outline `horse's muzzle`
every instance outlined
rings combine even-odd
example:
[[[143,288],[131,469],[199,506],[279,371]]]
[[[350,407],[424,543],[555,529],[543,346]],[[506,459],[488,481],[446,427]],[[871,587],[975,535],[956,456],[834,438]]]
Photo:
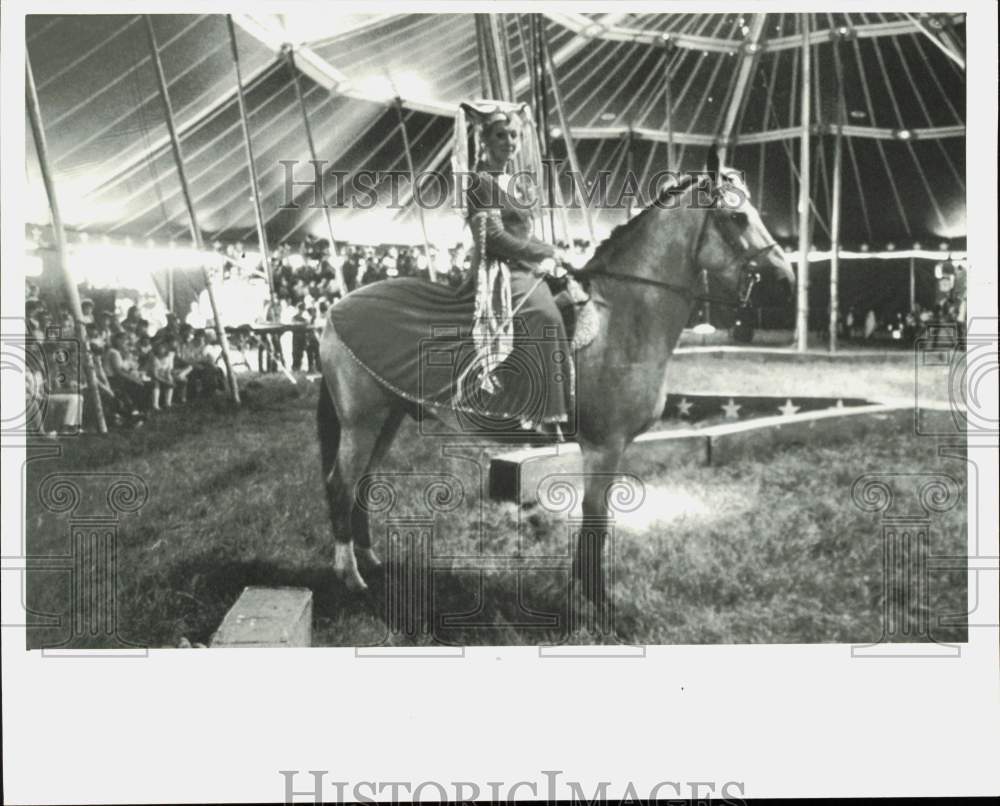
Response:
[[[786,306],[793,301],[795,294],[796,277],[790,265],[783,252],[776,248],[769,253],[765,259],[761,261],[760,271],[761,279],[755,292],[755,296],[759,303],[779,307]]]

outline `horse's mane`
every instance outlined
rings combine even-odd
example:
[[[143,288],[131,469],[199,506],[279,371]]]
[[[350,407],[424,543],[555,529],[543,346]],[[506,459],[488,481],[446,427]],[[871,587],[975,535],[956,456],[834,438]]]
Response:
[[[656,200],[626,222],[615,227],[607,238],[598,245],[593,256],[584,268],[584,271],[592,265],[601,265],[622,239],[638,227],[640,220],[647,216],[650,210],[660,207],[670,199],[681,195],[704,178],[704,175],[686,173],[678,177],[677,181],[665,184],[658,192]]]

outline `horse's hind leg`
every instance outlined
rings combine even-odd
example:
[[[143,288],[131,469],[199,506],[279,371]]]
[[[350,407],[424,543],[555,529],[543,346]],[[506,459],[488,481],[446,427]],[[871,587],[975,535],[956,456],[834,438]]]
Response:
[[[355,519],[357,485],[363,479],[375,449],[384,420],[376,415],[351,422],[341,422],[340,441],[335,463],[326,481],[327,494],[335,542],[334,568],[349,589],[363,590],[367,587],[358,569],[354,548],[355,524],[361,518]],[[367,539],[367,526],[363,539]]]
[[[362,563],[370,567],[379,567],[381,563],[371,544],[369,512],[355,498],[352,513],[352,529],[355,542],[355,554]],[[392,408],[385,419],[362,477],[377,473],[380,465],[392,444],[405,413],[402,408]]]

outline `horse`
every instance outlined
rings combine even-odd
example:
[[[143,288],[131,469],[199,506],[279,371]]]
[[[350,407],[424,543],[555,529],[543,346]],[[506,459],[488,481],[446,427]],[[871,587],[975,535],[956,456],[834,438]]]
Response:
[[[589,282],[589,292],[597,303],[598,329],[591,343],[576,351],[576,435],[582,454],[584,475],[583,518],[573,561],[573,574],[588,599],[595,601],[604,595],[603,549],[609,522],[608,479],[619,473],[624,452],[632,441],[661,417],[666,401],[668,363],[696,302],[701,271],[708,273],[709,287],[719,289],[728,300],[744,305],[769,289],[788,301],[796,279],[783,253],[770,236],[736,171],[713,165],[710,154],[709,168],[701,174],[687,174],[659,194],[653,204],[611,233],[577,275]],[[412,414],[414,404],[384,386],[355,361],[328,318],[320,343],[320,361],[323,378],[317,414],[322,469],[334,540],[334,569],[349,589],[363,590],[367,587],[358,565],[375,568],[381,563],[372,549],[367,510],[359,499],[362,482],[377,472],[406,413]]]

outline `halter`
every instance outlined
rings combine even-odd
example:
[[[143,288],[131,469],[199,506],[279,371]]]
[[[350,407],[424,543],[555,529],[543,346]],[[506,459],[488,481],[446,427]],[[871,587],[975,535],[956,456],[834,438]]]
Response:
[[[772,241],[757,249],[748,249],[739,254],[726,265],[727,270],[737,263],[739,276],[737,301],[708,294],[695,294],[689,286],[669,282],[641,276],[620,274],[602,268],[584,269],[573,273],[578,276],[583,274],[602,276],[625,282],[647,285],[666,289],[694,302],[706,302],[740,308],[748,306],[753,290],[761,278],[757,263],[760,257],[768,253],[778,245]],[[718,210],[718,201],[721,191],[717,188],[713,194],[713,205],[706,209],[706,214],[701,222],[691,255],[691,265],[699,266],[697,257],[701,250],[707,230],[709,218],[713,211]],[[720,235],[733,252],[739,251],[719,227]]]

